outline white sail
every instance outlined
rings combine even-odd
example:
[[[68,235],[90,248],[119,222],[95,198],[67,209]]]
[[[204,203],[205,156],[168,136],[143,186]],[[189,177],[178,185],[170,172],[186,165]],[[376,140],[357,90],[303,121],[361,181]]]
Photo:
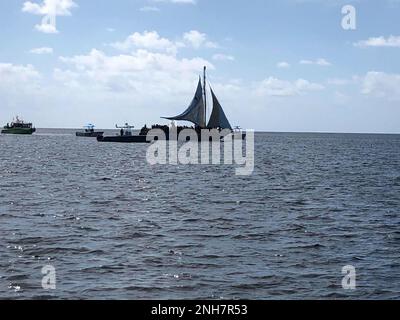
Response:
[[[232,128],[219,102],[212,89],[211,90],[213,101],[213,109],[210,120],[209,119],[208,128],[211,129],[216,129],[214,128],[223,129],[227,129],[232,130]]]
[[[163,117],[166,119],[176,121],[189,121],[202,128],[205,128],[206,124],[205,113],[205,106],[203,96],[203,90],[201,82],[201,79],[199,79],[199,82],[194,99],[186,111],[180,115],[175,117]]]

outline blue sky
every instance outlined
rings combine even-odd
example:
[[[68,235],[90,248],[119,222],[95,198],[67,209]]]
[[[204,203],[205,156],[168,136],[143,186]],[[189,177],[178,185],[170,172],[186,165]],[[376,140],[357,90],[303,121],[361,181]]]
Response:
[[[250,0],[115,0],[34,0],[30,1],[4,0],[0,2],[0,121],[6,123],[17,113],[40,127],[78,127],[93,121],[98,127],[109,128],[128,121],[138,127],[144,124],[164,123],[159,116],[172,116],[184,110],[193,96],[202,65],[209,66],[209,79],[233,125],[264,131],[361,132],[400,133],[400,25],[398,21],[400,1],[394,0]],[[356,30],[343,30],[342,25],[342,7],[349,4],[356,8]],[[56,6],[56,26],[54,30],[43,25],[42,20],[51,4]]]

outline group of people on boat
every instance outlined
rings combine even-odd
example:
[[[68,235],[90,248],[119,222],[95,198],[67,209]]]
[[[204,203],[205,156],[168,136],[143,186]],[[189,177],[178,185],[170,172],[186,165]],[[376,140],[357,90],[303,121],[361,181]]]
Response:
[[[196,128],[193,126],[176,126],[174,122],[172,122],[170,126],[166,125],[162,125],[156,124],[152,125],[150,129],[146,124],[143,128],[142,128],[139,134],[139,135],[146,136],[149,132],[151,130],[155,130],[157,129],[162,131],[166,133],[169,133],[171,129],[176,129],[178,133],[178,134],[182,131],[186,129],[190,129],[193,130]]]
[[[7,125],[5,125],[1,131],[2,134],[18,134],[29,135],[33,134],[36,130],[33,126],[33,124],[31,123],[26,123],[17,116],[11,123],[7,123]]]
[[[17,120],[12,122],[10,123],[12,124],[7,123],[7,125],[3,128],[7,129],[16,128],[31,129],[33,127],[32,123],[26,123],[22,121],[17,118]]]

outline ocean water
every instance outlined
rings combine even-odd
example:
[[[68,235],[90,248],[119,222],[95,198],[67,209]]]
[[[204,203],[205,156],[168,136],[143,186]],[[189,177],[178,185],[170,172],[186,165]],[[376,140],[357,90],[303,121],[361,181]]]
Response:
[[[400,135],[286,134],[256,134],[255,173],[248,177],[235,176],[234,166],[149,166],[145,157],[148,145],[102,144],[93,139],[76,138],[71,130],[39,130],[35,136],[0,136],[0,299],[334,299],[400,299]],[[348,264],[356,268],[356,290],[343,290],[342,285],[342,268]],[[52,265],[56,272],[56,290],[42,289],[42,267]]]

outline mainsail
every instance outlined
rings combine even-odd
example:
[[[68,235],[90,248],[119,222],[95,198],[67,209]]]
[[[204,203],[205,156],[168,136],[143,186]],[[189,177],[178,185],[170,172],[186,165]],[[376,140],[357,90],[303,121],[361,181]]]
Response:
[[[166,119],[176,121],[188,121],[194,123],[198,127],[202,128],[215,129],[228,129],[232,131],[232,128],[228,120],[222,107],[212,89],[211,90],[213,101],[213,110],[207,127],[206,103],[207,97],[205,87],[206,89],[206,67],[204,67],[204,89],[200,77],[194,99],[186,111],[180,115],[175,117],[163,117]]]
[[[216,129],[214,128],[223,129],[227,129],[232,130],[232,128],[224,112],[224,111],[212,89],[211,90],[213,101],[213,109],[210,120],[209,119],[208,128],[211,129]]]
[[[164,119],[172,120],[177,121],[189,121],[202,128],[205,128],[206,124],[205,113],[205,106],[203,96],[203,90],[201,82],[201,79],[199,79],[199,82],[194,99],[186,111],[182,114],[178,116],[174,117],[164,117]]]

